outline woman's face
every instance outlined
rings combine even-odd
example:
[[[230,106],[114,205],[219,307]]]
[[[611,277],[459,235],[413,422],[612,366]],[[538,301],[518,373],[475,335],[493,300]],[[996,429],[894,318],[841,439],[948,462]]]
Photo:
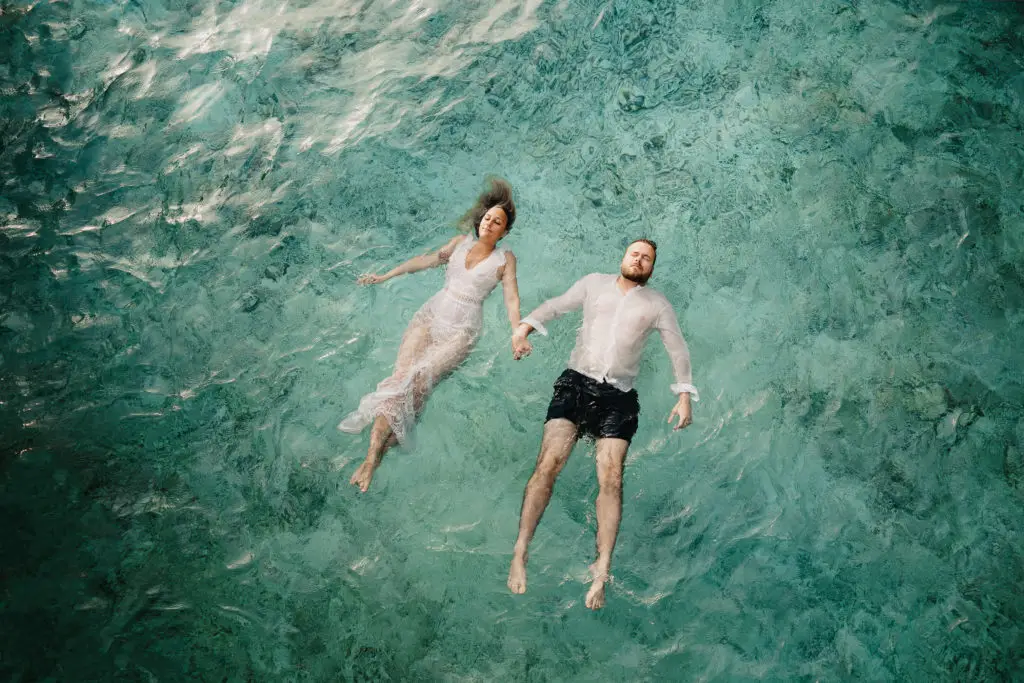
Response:
[[[478,229],[479,239],[486,239],[496,242],[504,236],[507,230],[507,216],[504,210],[500,206],[490,207],[481,220]]]

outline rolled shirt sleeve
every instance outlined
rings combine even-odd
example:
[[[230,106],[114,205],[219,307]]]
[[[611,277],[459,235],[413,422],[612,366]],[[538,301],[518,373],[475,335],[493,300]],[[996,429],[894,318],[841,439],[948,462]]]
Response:
[[[671,305],[666,302],[658,315],[656,326],[671,361],[675,382],[670,386],[674,394],[689,393],[694,401],[699,401],[699,392],[692,383],[691,361],[688,346],[683,336],[675,313]]]

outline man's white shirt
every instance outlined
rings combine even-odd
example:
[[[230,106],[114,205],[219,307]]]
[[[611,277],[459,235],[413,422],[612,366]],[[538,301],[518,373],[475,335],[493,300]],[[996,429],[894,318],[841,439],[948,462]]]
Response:
[[[605,381],[623,391],[630,391],[638,373],[644,344],[652,331],[657,330],[671,360],[675,381],[670,387],[675,394],[686,392],[699,401],[698,392],[692,384],[690,354],[672,306],[664,295],[645,286],[635,286],[624,293],[617,285],[617,276],[594,273],[581,278],[564,294],[546,301],[522,320],[544,335],[548,334],[545,323],[578,308],[583,307],[583,319],[569,363],[569,368],[598,381]]]

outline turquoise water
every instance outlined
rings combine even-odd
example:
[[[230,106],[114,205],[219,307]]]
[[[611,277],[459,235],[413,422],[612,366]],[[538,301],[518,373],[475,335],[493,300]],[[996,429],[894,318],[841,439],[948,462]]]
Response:
[[[300,3],[60,1],[4,4],[0,16],[0,454],[0,670],[8,681],[667,680],[1006,680],[1024,677],[1024,351],[1024,137],[1024,15],[1014,3],[597,1]],[[581,604],[593,551],[595,476],[585,444],[565,468],[532,549],[529,593],[513,598],[504,586],[523,488],[533,465],[551,384],[566,363],[578,318],[559,322],[526,362],[512,363],[500,295],[487,302],[484,333],[473,355],[431,397],[412,446],[389,454],[365,497],[347,484],[368,443],[333,428],[390,369],[406,321],[442,282],[437,270],[362,289],[353,280],[444,243],[490,172],[511,180],[520,217],[504,244],[518,254],[524,313],[589,271],[612,271],[628,239],[644,234],[661,242],[653,284],[673,300],[690,345],[701,400],[685,433],[667,431],[669,360],[652,341],[638,383],[643,409],[625,477],[625,508],[606,609],[593,614]]]

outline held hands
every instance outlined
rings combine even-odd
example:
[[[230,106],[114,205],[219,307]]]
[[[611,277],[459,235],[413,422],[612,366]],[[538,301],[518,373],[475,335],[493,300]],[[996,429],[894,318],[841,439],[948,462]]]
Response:
[[[674,432],[687,427],[692,423],[690,400],[690,393],[684,392],[679,395],[679,398],[669,415],[667,422],[672,423],[674,418],[678,418],[678,422],[673,428]]]
[[[532,344],[528,341],[527,337],[533,328],[529,325],[525,323],[520,323],[515,329],[512,336],[511,342],[514,360],[519,360],[529,355],[532,350]]]
[[[363,274],[357,279],[357,283],[361,285],[370,285],[379,284],[389,279],[387,276],[374,274]]]
[[[512,336],[511,342],[514,360],[520,360],[530,354],[532,350],[532,345],[528,340],[524,333],[517,329],[517,330]]]

